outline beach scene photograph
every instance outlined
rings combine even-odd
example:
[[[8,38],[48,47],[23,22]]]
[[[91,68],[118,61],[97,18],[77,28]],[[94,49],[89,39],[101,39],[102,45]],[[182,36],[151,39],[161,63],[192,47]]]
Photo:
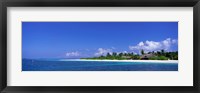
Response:
[[[178,71],[178,22],[22,22],[22,71]]]

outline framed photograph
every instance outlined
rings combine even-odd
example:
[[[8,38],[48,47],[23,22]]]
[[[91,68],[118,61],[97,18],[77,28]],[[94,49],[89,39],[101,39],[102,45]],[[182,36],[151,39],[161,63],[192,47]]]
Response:
[[[42,1],[38,0],[34,1],[28,0],[9,0],[0,2],[1,26],[1,58],[1,65],[0,76],[1,92],[12,93],[50,92],[60,93],[67,92],[75,92],[79,93],[86,92],[113,92],[117,91],[121,93],[127,92],[128,93],[164,93],[168,92],[175,93],[199,93],[199,51],[199,18],[200,4],[199,0],[173,0],[169,1],[159,0],[114,0],[95,0],[52,0]]]

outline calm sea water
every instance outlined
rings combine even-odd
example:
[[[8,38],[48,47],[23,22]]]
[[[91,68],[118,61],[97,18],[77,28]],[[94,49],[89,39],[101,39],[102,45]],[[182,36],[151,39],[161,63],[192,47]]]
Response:
[[[35,60],[23,59],[22,62],[22,71],[178,71],[178,63],[158,63],[138,62],[106,62],[98,61],[100,62],[94,61],[96,62],[90,61],[85,61],[69,60],[65,61],[53,60]]]

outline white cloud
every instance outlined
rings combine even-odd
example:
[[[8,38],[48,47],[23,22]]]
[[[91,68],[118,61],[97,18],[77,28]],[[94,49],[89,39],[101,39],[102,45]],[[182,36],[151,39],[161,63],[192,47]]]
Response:
[[[164,40],[159,42],[153,41],[148,41],[148,40],[144,42],[143,41],[134,46],[129,46],[129,49],[132,50],[138,50],[139,51],[143,49],[143,50],[147,52],[150,51],[157,51],[162,49],[166,50],[170,50],[171,46],[177,44],[178,41],[175,39],[168,38]]]
[[[98,48],[98,52],[97,52],[93,55],[97,56],[104,55],[108,53],[112,53],[112,49],[108,49]]]
[[[173,39],[172,42],[174,44],[178,43],[179,42],[175,39]]]
[[[111,47],[112,50],[113,48],[113,50],[117,48],[113,47]]]
[[[73,57],[81,55],[80,54],[80,53],[76,51],[74,52],[67,52],[66,55],[67,57],[72,56],[70,57],[74,56]]]
[[[127,51],[123,51],[122,53],[129,53]]]

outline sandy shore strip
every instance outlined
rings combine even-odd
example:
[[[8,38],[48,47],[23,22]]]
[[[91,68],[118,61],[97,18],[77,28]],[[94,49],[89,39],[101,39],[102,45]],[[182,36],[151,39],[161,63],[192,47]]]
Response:
[[[142,62],[155,63],[178,63],[178,60],[99,60],[85,59],[62,59],[59,61],[87,61],[100,62]]]

